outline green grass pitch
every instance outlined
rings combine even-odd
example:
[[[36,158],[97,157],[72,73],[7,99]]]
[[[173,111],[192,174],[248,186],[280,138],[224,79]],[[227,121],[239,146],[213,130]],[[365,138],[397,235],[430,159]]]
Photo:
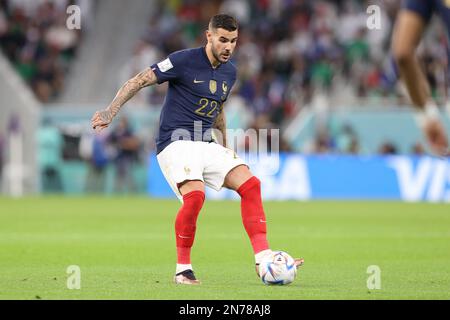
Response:
[[[176,200],[157,200],[140,197],[125,197],[103,198],[99,197],[77,198],[44,197],[20,199],[0,199],[0,299],[245,299],[287,299],[291,300],[312,299],[450,299],[450,208],[448,204],[410,204],[391,202],[265,202],[265,209],[268,222],[268,237],[272,248],[286,251],[293,256],[305,257],[305,265],[300,269],[296,281],[290,285],[271,287],[263,285],[255,274],[253,253],[241,222],[239,202],[206,202],[199,217],[192,257],[197,276],[203,282],[201,286],[178,286],[172,283],[176,257],[173,224],[179,204]],[[75,264],[81,268],[81,289],[68,290],[66,268]],[[381,289],[367,289],[367,267],[377,264],[381,271]]]

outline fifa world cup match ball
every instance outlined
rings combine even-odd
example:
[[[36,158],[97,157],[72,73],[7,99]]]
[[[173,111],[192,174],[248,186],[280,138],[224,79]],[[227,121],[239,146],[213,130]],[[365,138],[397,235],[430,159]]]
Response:
[[[269,285],[285,285],[289,284],[293,282],[297,274],[297,269],[295,265],[294,259],[287,253],[283,251],[272,251],[272,253],[265,256],[261,261],[259,267],[259,274],[261,279],[264,284]]]

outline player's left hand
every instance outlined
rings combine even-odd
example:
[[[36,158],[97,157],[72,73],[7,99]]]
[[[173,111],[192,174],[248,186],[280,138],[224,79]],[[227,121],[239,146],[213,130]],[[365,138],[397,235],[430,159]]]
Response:
[[[445,128],[441,121],[437,118],[426,118],[424,125],[423,130],[428,143],[431,149],[437,156],[446,157],[450,156],[450,152]]]
[[[108,127],[112,120],[112,116],[110,111],[108,110],[102,110],[104,111],[99,111],[95,112],[91,120],[91,125],[93,129],[97,132],[99,132]]]

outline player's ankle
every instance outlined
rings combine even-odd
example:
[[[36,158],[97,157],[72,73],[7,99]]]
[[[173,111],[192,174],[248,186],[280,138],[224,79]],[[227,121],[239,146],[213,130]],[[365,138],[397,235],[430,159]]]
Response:
[[[178,274],[184,271],[189,270],[193,270],[192,265],[190,264],[178,264],[177,262],[176,269],[176,274]]]

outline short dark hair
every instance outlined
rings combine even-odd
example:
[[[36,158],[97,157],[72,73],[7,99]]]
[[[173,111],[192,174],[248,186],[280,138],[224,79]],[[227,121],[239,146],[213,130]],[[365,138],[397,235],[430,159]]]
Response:
[[[234,31],[238,29],[238,24],[237,20],[233,17],[227,14],[217,14],[211,18],[209,23],[209,27],[215,29],[220,28],[224,29],[228,31]]]

